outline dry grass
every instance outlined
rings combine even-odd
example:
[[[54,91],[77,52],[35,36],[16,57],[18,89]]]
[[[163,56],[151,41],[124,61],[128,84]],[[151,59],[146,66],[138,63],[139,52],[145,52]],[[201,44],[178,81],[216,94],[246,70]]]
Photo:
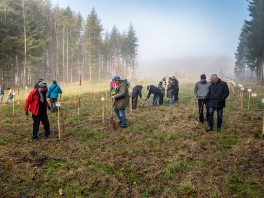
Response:
[[[111,102],[109,98],[105,103],[105,121],[104,125],[101,118],[102,112],[100,98],[106,91],[102,89],[97,94],[95,103],[91,92],[82,91],[82,107],[79,116],[77,113],[76,98],[70,91],[63,96],[61,114],[62,139],[58,139],[57,118],[56,114],[49,115],[53,136],[47,139],[43,138],[39,141],[35,142],[31,140],[32,120],[26,121],[21,108],[16,111],[16,115],[12,116],[12,109],[9,105],[2,107],[1,121],[0,152],[0,190],[2,197],[126,197],[262,197],[264,193],[264,145],[262,135],[262,116],[261,111],[256,112],[254,121],[250,121],[250,112],[241,109],[235,95],[230,95],[224,113],[224,119],[223,130],[219,133],[215,131],[210,133],[205,132],[207,125],[197,125],[198,114],[196,101],[193,96],[193,84],[181,84],[180,99],[174,106],[165,105],[152,108],[150,100],[145,104],[145,108],[139,108],[132,113],[127,109],[128,128],[124,129],[118,126],[116,116],[115,118],[117,129],[113,131],[108,125],[108,120],[110,116]],[[43,136],[43,131],[41,127],[39,135]]]

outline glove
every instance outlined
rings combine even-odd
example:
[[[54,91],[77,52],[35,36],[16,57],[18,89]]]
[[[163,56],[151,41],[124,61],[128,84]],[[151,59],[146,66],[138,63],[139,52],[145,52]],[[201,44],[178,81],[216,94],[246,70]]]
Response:
[[[48,106],[48,110],[52,109],[50,108],[52,107]]]
[[[28,112],[25,112],[25,115],[28,115]]]

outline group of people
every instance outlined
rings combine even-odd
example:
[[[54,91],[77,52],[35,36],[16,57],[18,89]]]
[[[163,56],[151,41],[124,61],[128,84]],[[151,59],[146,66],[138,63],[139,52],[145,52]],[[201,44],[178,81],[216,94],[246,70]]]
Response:
[[[11,88],[7,88],[8,92],[8,95],[4,104],[7,104],[9,100],[10,104],[14,103],[13,102],[12,98],[13,100],[13,90]],[[4,94],[4,90],[0,85],[0,103],[1,105],[3,100]]]
[[[225,106],[225,101],[229,94],[229,90],[227,84],[219,78],[216,74],[212,74],[210,81],[206,81],[206,75],[202,74],[200,78],[201,80],[196,83],[194,89],[194,94],[198,100],[199,118],[200,123],[203,124],[205,120],[204,117],[204,113],[203,111],[205,105],[206,109],[206,116],[208,124],[207,132],[213,131],[214,121],[214,112],[217,111],[217,131],[220,132],[222,124],[223,116],[223,109]],[[156,107],[158,99],[161,106],[163,103],[163,99],[166,89],[167,93],[167,97],[169,98],[169,103],[173,105],[173,102],[178,100],[178,94],[179,88],[178,81],[174,76],[168,79],[168,86],[165,78],[164,77],[160,83],[159,81],[158,87],[151,85],[147,86],[148,94],[146,100],[153,94],[153,98],[152,105]],[[115,90],[116,94],[111,96],[111,99],[115,99],[114,110],[116,114],[120,121],[121,126],[126,129],[127,123],[125,111],[129,104],[129,94],[128,87],[124,80],[121,80],[119,76],[115,76],[113,81],[116,85]],[[135,109],[137,108],[138,95],[141,99],[142,95],[142,85],[137,85],[133,88],[132,95],[132,108]]]
[[[163,78],[162,81],[160,81],[157,87],[153,85],[151,85],[147,86],[148,94],[145,100],[148,100],[151,94],[154,94],[152,104],[153,106],[157,106],[157,101],[159,101],[159,105],[162,105],[164,100],[163,99],[165,95],[165,89],[166,91],[168,100],[170,105],[171,105],[175,102],[178,101],[179,85],[179,83],[175,76],[169,77],[168,82],[167,84],[166,77]]]
[[[207,132],[215,130],[213,129],[214,123],[214,112],[217,111],[217,131],[220,132],[221,130],[222,123],[223,117],[223,109],[226,105],[225,101],[226,99],[229,95],[229,90],[227,85],[226,82],[222,81],[216,74],[212,74],[211,77],[210,82],[206,80],[206,75],[202,74],[200,78],[201,80],[196,83],[194,89],[194,94],[198,100],[199,118],[200,123],[203,124],[205,120],[204,118],[204,114],[203,110],[205,105],[206,111],[206,115],[208,126],[206,130]]]
[[[208,127],[205,131],[213,131],[214,121],[214,112],[217,111],[217,131],[221,130],[223,115],[223,109],[225,106],[225,101],[229,94],[229,90],[227,85],[225,82],[218,78],[216,74],[211,75],[211,82],[206,81],[206,75],[202,74],[200,78],[202,79],[196,83],[194,89],[194,94],[198,100],[199,116],[199,121],[203,124],[205,120],[203,110],[205,104],[205,106],[207,111],[206,116],[208,123]],[[41,78],[36,84],[33,90],[29,94],[26,100],[24,110],[25,114],[28,115],[28,111],[31,111],[33,122],[33,133],[32,137],[34,140],[38,140],[38,133],[40,122],[43,123],[45,131],[45,137],[49,137],[51,133],[49,121],[47,113],[48,108],[52,113],[55,112],[56,108],[55,104],[58,98],[58,94],[62,94],[62,91],[56,80],[53,80],[51,86],[47,89],[47,83]],[[129,85],[127,80],[121,80],[120,76],[115,76],[110,83],[110,91],[115,93],[111,95],[111,99],[115,101],[113,107],[116,115],[120,121],[122,128],[128,127],[125,110],[129,104]],[[151,85],[147,86],[148,94],[146,100],[153,94],[153,100],[152,105],[156,107],[158,99],[161,106],[163,103],[163,98],[165,94],[165,90],[167,91],[167,95],[170,104],[178,100],[178,94],[179,88],[178,81],[173,75],[166,83],[166,78],[164,78],[159,82],[158,87]],[[138,97],[142,98],[142,85],[136,85],[133,89],[131,97],[132,97],[132,108],[136,110]],[[50,103],[48,103],[47,98],[50,98]]]

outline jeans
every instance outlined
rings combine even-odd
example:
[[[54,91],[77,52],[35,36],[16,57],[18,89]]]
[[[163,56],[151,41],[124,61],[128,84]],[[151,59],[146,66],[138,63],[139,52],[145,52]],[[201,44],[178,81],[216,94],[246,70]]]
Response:
[[[203,113],[204,105],[205,105],[207,111],[206,112],[206,117],[208,124],[209,118],[208,119],[209,113],[209,100],[208,100],[205,102],[203,102],[203,99],[198,99],[199,116],[199,121],[203,123],[204,121],[204,111]]]
[[[169,103],[171,106],[174,102],[173,98],[168,98],[169,99]]]
[[[214,124],[214,111],[217,110],[217,128],[220,129],[221,129],[222,122],[223,112],[223,108],[211,108],[210,106],[209,110],[208,123],[208,124],[210,128],[213,128]]]
[[[125,109],[121,110],[120,109],[116,109],[115,105],[114,107],[114,110],[117,116],[121,122],[122,127],[123,126],[127,126],[126,117],[125,113]]]
[[[42,112],[44,113],[39,113],[38,116],[36,116],[32,114],[32,118],[34,122],[33,123],[33,134],[32,138],[34,139],[38,138],[38,133],[39,129],[40,121],[43,123],[45,131],[45,135],[46,137],[50,135],[50,126],[47,114],[46,112]]]
[[[157,106],[157,101],[159,96],[157,95],[158,96],[153,96],[152,106],[153,104],[153,106]]]
[[[50,98],[50,112],[53,113],[57,110],[56,104],[57,100],[57,98]]]
[[[7,98],[5,103],[7,104],[8,102],[8,100],[10,100],[10,104],[14,103],[12,102],[12,98],[8,97]]]

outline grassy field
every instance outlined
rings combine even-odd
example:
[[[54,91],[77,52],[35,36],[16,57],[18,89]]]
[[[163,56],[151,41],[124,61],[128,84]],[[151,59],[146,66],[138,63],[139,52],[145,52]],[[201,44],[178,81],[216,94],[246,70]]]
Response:
[[[21,91],[19,108],[16,101],[14,116],[12,104],[0,106],[1,111],[0,127],[0,197],[164,197],[264,197],[264,143],[262,133],[262,108],[263,87],[251,84],[253,91],[258,93],[254,106],[256,110],[254,114],[254,121],[251,120],[251,111],[247,110],[248,101],[245,95],[242,108],[237,92],[230,94],[227,100],[227,106],[224,110],[224,121],[222,131],[205,132],[207,125],[198,125],[198,111],[197,102],[193,94],[194,83],[180,83],[179,101],[170,107],[166,101],[163,106],[151,107],[151,98],[143,105],[139,102],[139,108],[131,112],[127,109],[128,128],[119,128],[117,117],[113,116],[117,127],[114,131],[109,126],[109,120],[111,113],[111,101],[108,94],[108,83],[92,85],[88,84],[81,86],[81,107],[79,116],[77,109],[79,88],[77,84],[62,86],[63,91],[60,114],[61,138],[58,138],[58,114],[49,114],[52,133],[51,138],[44,138],[44,130],[42,124],[39,133],[41,138],[38,142],[31,139],[32,131],[32,119],[26,120],[23,110],[25,89]],[[103,94],[107,99],[103,102],[105,114],[105,120],[102,124],[102,103],[100,99]],[[143,95],[146,96],[146,83],[143,83],[144,89]],[[92,90],[96,91],[95,98]],[[136,85],[132,81],[131,86]]]

